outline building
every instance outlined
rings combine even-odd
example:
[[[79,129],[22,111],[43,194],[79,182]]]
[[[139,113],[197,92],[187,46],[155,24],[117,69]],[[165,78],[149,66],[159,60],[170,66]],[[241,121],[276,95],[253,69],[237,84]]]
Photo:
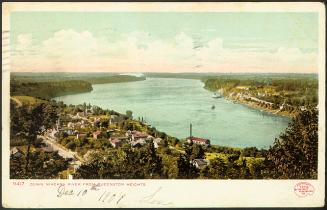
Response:
[[[81,118],[87,117],[87,113],[85,112],[77,112],[76,117]]]
[[[155,148],[159,148],[159,146],[162,140],[161,138],[155,138],[153,141],[153,143]]]
[[[123,141],[117,138],[112,138],[114,139],[109,139],[111,144],[114,148],[116,148],[122,145],[123,142],[121,142]]]
[[[186,139],[188,143],[192,143],[190,142],[203,146],[209,146],[210,144],[210,140],[208,139],[197,137],[190,136],[192,137],[187,137]]]
[[[55,128],[53,128],[52,130],[51,128],[50,137],[55,138],[57,138],[59,134],[59,130],[58,130]]]
[[[190,162],[196,167],[196,168],[201,169],[209,165],[210,164],[209,160],[203,159],[195,159]]]
[[[24,156],[24,154],[19,148],[15,147],[13,147],[10,151],[10,155],[14,158],[19,158]]]
[[[132,131],[131,130],[130,136],[133,141],[142,140],[140,139],[146,140],[148,141],[153,139],[154,138],[150,135],[149,134],[138,131],[134,131],[136,130]]]
[[[105,138],[105,134],[101,131],[98,130],[98,131],[93,132],[93,138],[96,139]]]
[[[146,142],[144,141],[132,141],[131,144],[132,147],[135,148],[139,148],[143,146]]]
[[[186,138],[186,141],[189,143],[194,143],[199,145],[204,146],[206,147],[210,145],[210,140],[208,139],[198,137],[194,137],[192,134],[192,124],[190,124],[190,136]]]

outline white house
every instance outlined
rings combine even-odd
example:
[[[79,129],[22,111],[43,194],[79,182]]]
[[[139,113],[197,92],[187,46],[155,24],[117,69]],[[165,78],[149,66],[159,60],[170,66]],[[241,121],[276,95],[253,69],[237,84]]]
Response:
[[[194,159],[193,161],[192,159],[192,164],[197,168],[201,169],[209,165],[210,164],[209,160],[203,159]]]

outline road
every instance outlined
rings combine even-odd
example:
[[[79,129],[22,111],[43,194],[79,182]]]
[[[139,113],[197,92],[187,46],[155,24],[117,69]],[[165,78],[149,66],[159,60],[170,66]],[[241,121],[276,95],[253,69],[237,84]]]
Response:
[[[64,158],[70,158],[80,160],[78,161],[83,162],[83,158],[78,155],[77,153],[70,150],[69,150],[61,145],[55,141],[56,140],[47,136],[40,136],[38,137],[42,138],[45,144],[53,149],[53,150],[58,151],[58,154]]]
[[[9,98],[14,101],[18,104],[18,107],[22,106],[21,100],[20,102],[17,98],[11,97]]]

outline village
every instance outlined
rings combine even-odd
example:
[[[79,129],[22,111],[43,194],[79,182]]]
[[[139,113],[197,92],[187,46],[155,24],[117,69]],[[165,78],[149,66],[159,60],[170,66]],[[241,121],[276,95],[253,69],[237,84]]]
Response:
[[[78,111],[69,111],[64,113],[60,113],[58,119],[53,127],[42,132],[43,134],[38,136],[38,139],[42,140],[43,145],[38,150],[46,153],[57,152],[63,158],[69,162],[69,167],[67,170],[67,178],[72,179],[75,172],[82,164],[91,161],[90,158],[94,152],[108,148],[118,148],[124,145],[127,145],[135,149],[140,148],[148,144],[153,143],[155,149],[165,146],[180,152],[185,153],[185,151],[176,149],[174,146],[167,143],[167,138],[162,138],[152,131],[150,126],[143,120],[133,120],[132,117],[117,113],[112,114],[106,113],[97,113],[100,108],[96,106],[88,107],[78,105]],[[192,136],[192,125],[190,125],[190,135],[183,140],[184,144],[195,144],[199,145],[205,149],[211,144],[209,139]],[[189,161],[197,168],[201,169],[209,165],[210,162],[204,158],[197,158]],[[12,147],[10,153],[13,158],[17,157],[21,157],[25,155],[23,151],[18,147]],[[131,123],[127,126],[125,125]]]

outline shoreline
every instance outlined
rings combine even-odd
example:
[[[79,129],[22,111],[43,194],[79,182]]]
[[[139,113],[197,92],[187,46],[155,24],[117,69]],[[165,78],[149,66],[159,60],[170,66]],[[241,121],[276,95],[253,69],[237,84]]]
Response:
[[[279,116],[286,117],[290,119],[292,119],[297,114],[293,114],[285,111],[280,111],[280,109],[272,109],[263,107],[252,101],[240,100],[239,98],[231,96],[225,95],[227,94],[222,94],[222,97],[227,100],[233,102],[235,102],[253,109],[271,114],[275,116]],[[211,92],[211,93],[215,93],[217,91],[211,90],[209,89],[204,86],[203,88]]]
[[[291,119],[296,115],[284,111],[280,111],[280,109],[273,109],[265,108],[259,105],[258,105],[254,102],[247,101],[238,99],[236,98],[230,97],[226,97],[224,96],[225,99],[230,101],[240,103],[238,104],[244,105],[248,107],[262,112],[267,112],[265,113],[270,114],[275,116],[279,116],[286,117],[290,119]]]

